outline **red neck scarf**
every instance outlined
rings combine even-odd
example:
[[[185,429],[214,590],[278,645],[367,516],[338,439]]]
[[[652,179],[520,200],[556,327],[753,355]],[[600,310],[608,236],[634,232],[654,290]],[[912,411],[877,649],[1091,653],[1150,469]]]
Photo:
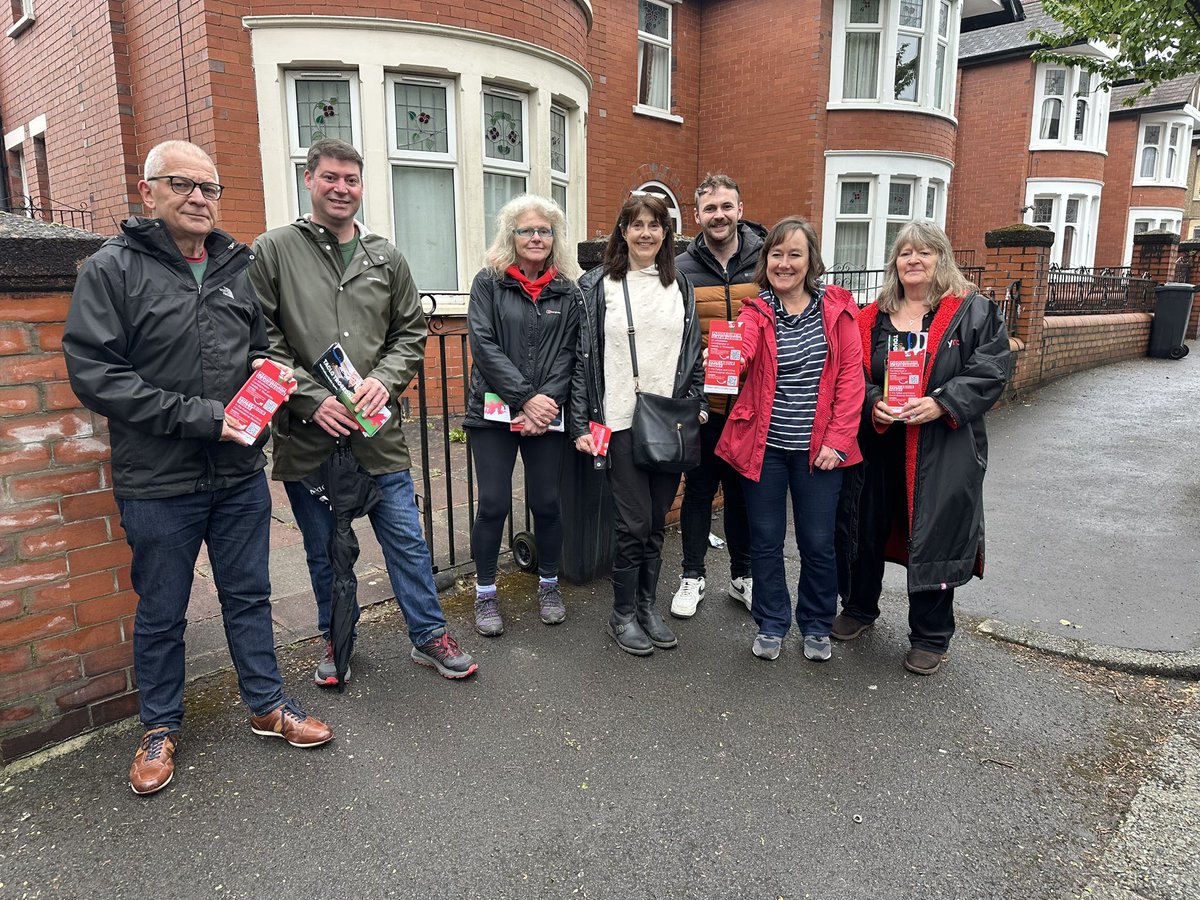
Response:
[[[515,264],[508,268],[506,272],[513,277],[532,301],[536,303],[540,294],[545,286],[551,282],[557,273],[556,267],[552,265],[535,280],[528,279]]]

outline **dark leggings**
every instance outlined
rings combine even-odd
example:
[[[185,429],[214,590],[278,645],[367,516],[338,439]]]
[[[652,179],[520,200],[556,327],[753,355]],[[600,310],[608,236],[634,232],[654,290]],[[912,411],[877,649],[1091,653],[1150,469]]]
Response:
[[[541,577],[557,576],[562,542],[560,503],[560,476],[564,450],[564,433],[552,432],[530,438],[501,428],[473,427],[467,429],[469,444],[475,467],[478,497],[476,515],[471,534],[471,546],[479,584],[493,584],[496,578],[497,560],[512,499],[512,473],[519,448],[524,466],[524,488],[526,503],[534,519],[538,569]]]

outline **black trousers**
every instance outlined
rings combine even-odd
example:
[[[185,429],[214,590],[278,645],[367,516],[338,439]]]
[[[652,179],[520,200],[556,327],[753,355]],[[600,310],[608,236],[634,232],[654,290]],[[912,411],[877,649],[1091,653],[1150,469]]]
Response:
[[[519,449],[524,467],[524,487],[526,503],[533,516],[539,575],[546,577],[557,576],[562,544],[562,532],[560,502],[560,475],[564,451],[564,433],[548,432],[540,436],[528,437],[500,428],[473,427],[467,429],[475,467],[478,496],[476,515],[471,534],[471,546],[479,584],[495,583],[498,556],[503,536],[503,528],[512,500],[512,474]]]
[[[843,613],[856,620],[870,624],[881,614],[879,605],[885,562],[885,544],[893,522],[901,522],[906,538],[908,521],[905,461],[904,426],[892,425],[885,437],[885,449],[879,462],[863,463],[882,467],[880,472],[868,473],[863,491],[882,491],[886,514],[863,517],[860,527],[866,527],[866,520],[872,520],[874,527],[872,533],[859,535],[856,560],[843,575]],[[954,588],[909,593],[909,640],[913,647],[941,653],[946,652],[955,629],[953,606]]]
[[[701,426],[701,450],[700,465],[686,473],[683,499],[680,514],[682,538],[684,577],[702,577],[706,575],[705,560],[711,526],[713,501],[719,487],[723,490],[723,511],[724,533],[730,560],[730,573],[733,578],[749,576],[751,572],[748,523],[740,476],[714,452],[728,416],[713,413],[709,420]]]
[[[680,475],[647,472],[633,465],[631,429],[613,432],[608,452],[609,462],[608,476],[614,505],[614,539],[613,570],[639,569],[644,561],[656,559],[661,556],[666,517],[678,490]]]

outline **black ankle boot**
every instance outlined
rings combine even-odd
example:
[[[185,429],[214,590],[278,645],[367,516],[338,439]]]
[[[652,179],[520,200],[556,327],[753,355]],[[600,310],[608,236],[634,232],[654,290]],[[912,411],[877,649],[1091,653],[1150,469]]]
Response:
[[[612,575],[614,594],[613,610],[606,631],[616,642],[621,649],[631,654],[640,656],[651,654],[654,649],[654,645],[642,629],[636,617],[636,599],[638,583],[638,571],[632,568],[627,569],[614,569]]]
[[[677,647],[678,642],[677,638],[656,610],[656,594],[662,562],[661,557],[644,561],[639,571],[637,595],[637,609],[636,618],[641,627],[655,647],[666,649]]]

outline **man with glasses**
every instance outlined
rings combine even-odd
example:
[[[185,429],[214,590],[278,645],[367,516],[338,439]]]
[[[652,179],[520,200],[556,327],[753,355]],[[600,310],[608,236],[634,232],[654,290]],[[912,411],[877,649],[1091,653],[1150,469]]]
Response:
[[[751,608],[752,584],[746,511],[738,474],[713,452],[726,423],[730,401],[721,395],[709,395],[710,417],[701,427],[701,464],[687,473],[680,517],[683,552],[683,570],[679,588],[672,600],[671,613],[678,618],[692,617],[704,596],[706,584],[705,556],[708,548],[714,498],[718,488],[722,488],[725,538],[730,558],[728,597]],[[766,232],[761,226],[741,220],[743,208],[737,183],[725,174],[709,174],[695,190],[695,220],[701,231],[677,260],[678,268],[694,286],[703,344],[707,346],[710,324],[716,320],[736,320],[744,298],[758,294],[754,276]]]
[[[478,666],[449,633],[433,581],[431,557],[422,533],[410,471],[410,457],[400,421],[398,399],[423,363],[427,328],[407,262],[391,242],[362,228],[354,219],[362,203],[362,157],[352,145],[328,137],[312,143],[303,178],[311,200],[312,214],[258,237],[250,274],[266,315],[272,355],[295,369],[299,389],[276,421],[272,478],[283,481],[304,545],[318,612],[318,624],[326,639],[325,654],[313,674],[317,685],[335,686],[339,683],[330,637],[333,573],[329,558],[329,539],[335,527],[333,513],[300,480],[315,472],[341,442],[348,442],[355,459],[375,479],[382,499],[368,514],[382,549],[395,598],[405,616],[414,661],[455,680],[473,674]],[[389,410],[392,419],[370,438],[362,431],[354,414],[311,374],[312,366],[336,341],[363,379],[352,400],[363,417]]]
[[[247,273],[251,250],[215,227],[221,191],[213,161],[198,146],[171,140],[150,150],[138,188],[148,217],[133,217],[80,269],[62,342],[72,388],[85,406],[109,418],[114,493],[132,556],[131,577],[138,599],[133,635],[134,667],[144,733],[129,773],[132,790],[143,795],[158,792],[172,779],[183,716],[186,612],[200,546],[206,543],[241,696],[251,712],[250,725],[255,734],[281,737],[296,747],[318,746],[332,739],[332,731],[285,696],[275,654],[268,567],[271,500],[264,474],[263,436],[251,443],[241,425],[225,416],[225,406],[268,355],[264,320]]]

